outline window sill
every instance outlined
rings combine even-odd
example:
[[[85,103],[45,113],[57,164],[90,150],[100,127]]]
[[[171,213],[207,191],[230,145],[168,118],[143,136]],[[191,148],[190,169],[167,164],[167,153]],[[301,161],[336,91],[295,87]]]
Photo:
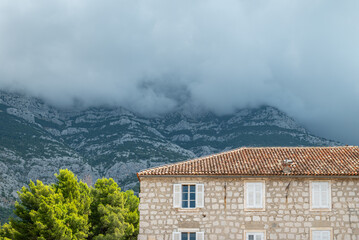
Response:
[[[179,212],[185,212],[183,213],[189,212],[187,213],[195,212],[199,212],[200,210],[200,208],[177,208],[175,209]]]
[[[309,208],[311,209],[309,210],[313,212],[314,211],[325,212],[329,212],[333,210],[330,208]]]
[[[244,211],[249,212],[263,212],[267,210],[264,208],[244,208]]]

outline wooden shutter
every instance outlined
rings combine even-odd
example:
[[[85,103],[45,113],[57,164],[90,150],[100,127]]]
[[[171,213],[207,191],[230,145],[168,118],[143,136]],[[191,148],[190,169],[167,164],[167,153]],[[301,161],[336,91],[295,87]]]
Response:
[[[204,240],[204,232],[196,232],[196,240]]]
[[[262,206],[263,204],[261,203],[263,203],[262,199],[263,195],[262,191],[263,189],[262,183],[257,183],[253,184],[255,185],[255,207],[260,208],[264,207]]]
[[[173,236],[172,240],[181,240],[181,233],[179,232],[173,232]]]
[[[255,201],[254,195],[255,195],[254,183],[246,183],[246,206],[247,208],[251,208],[254,207],[255,203],[254,201]]]
[[[321,240],[330,240],[330,231],[324,231],[322,232],[322,236]]]
[[[321,188],[320,187],[320,183],[318,182],[312,182],[312,206],[313,208],[317,208],[320,207],[320,194],[321,196],[320,192]]]
[[[327,230],[314,230],[316,231],[312,231],[312,240],[330,240],[331,238],[331,232]]]
[[[312,208],[330,208],[331,200],[330,191],[330,187],[329,182],[312,182]]]
[[[321,196],[321,204],[320,202],[321,207],[328,208],[329,208],[329,183],[327,182],[321,182],[320,186],[321,190],[320,192]]]
[[[261,182],[253,182],[251,183],[246,183],[246,208],[263,208],[263,199],[264,195],[263,188],[263,183]]]
[[[196,207],[199,208],[203,208],[204,206],[204,184],[196,184]]]
[[[174,184],[173,187],[173,207],[176,208],[180,208],[181,206],[181,184]]]
[[[258,233],[258,232],[256,233],[247,233],[246,236],[247,234],[246,240],[264,240],[264,234],[262,233]]]
[[[319,231],[313,231],[312,234],[312,240],[322,240],[321,237],[321,232]]]

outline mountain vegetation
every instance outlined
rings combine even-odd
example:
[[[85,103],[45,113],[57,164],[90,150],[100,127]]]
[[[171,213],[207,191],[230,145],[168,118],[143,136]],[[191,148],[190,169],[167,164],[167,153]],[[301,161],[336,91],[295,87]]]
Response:
[[[139,199],[134,195],[133,191],[122,192],[113,179],[102,178],[97,180],[93,188],[78,180],[76,176],[69,170],[60,170],[59,174],[55,174],[57,179],[56,183],[49,185],[45,184],[38,180],[35,184],[32,180],[27,187],[23,187],[19,193],[19,201],[15,203],[15,218],[11,218],[10,222],[3,225],[0,231],[0,239],[12,239],[45,240],[49,239],[74,240],[86,239],[101,240],[108,240],[117,239],[124,240],[137,239],[139,222],[139,216],[138,209]]]
[[[293,119],[278,109],[270,106],[262,106],[255,108],[238,109],[234,114],[220,115],[200,109],[193,109],[180,106],[172,112],[160,115],[146,116],[128,110],[121,107],[107,107],[63,109],[49,105],[36,98],[0,91],[0,222],[6,220],[11,212],[10,208],[18,198],[17,191],[31,180],[39,180],[46,184],[54,183],[56,179],[53,174],[61,169],[68,169],[75,173],[83,182],[91,186],[101,177],[112,178],[125,190],[132,189],[138,193],[139,187],[136,172],[146,168],[180,161],[244,146],[321,146],[336,145],[340,143],[313,135]]]

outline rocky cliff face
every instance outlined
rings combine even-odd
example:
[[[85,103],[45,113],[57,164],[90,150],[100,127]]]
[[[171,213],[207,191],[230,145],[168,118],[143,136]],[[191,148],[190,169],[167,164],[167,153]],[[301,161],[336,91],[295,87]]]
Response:
[[[316,146],[335,145],[339,143],[315,136],[311,134],[284,113],[277,109],[269,106],[265,106],[253,109],[243,109],[231,115],[219,116],[212,113],[199,113],[195,114],[181,111],[154,117],[145,117],[122,108],[92,108],[84,110],[62,110],[52,107],[37,99],[4,92],[0,92],[0,206],[7,207],[16,199],[16,191],[29,181],[38,179],[47,183],[54,180],[54,174],[61,168],[67,168],[75,172],[82,179],[90,184],[100,177],[112,177],[124,188],[136,188],[137,180],[135,173],[142,169],[166,163],[179,161],[243,146]]]

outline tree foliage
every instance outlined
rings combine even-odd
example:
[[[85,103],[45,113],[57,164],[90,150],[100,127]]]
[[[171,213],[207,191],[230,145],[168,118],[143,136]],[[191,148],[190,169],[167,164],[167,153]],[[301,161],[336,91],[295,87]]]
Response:
[[[139,221],[138,205],[139,201],[132,191],[122,192],[114,180],[102,178],[96,182],[94,188],[90,188],[84,183],[78,180],[74,174],[68,170],[60,170],[60,174],[55,174],[57,181],[55,184],[49,185],[44,184],[39,180],[35,183],[31,181],[28,187],[24,187],[18,192],[20,201],[15,203],[15,208],[14,212],[17,217],[10,219],[9,223],[3,225],[0,230],[0,239],[15,239],[42,240],[53,239],[70,240],[91,239],[96,240],[109,239],[117,239],[124,240],[137,238]]]
[[[132,191],[122,192],[113,179],[108,179],[102,178],[97,181],[92,192],[93,200],[91,207],[91,212],[90,220],[92,228],[93,239],[97,240],[128,239],[135,239],[138,232],[138,198],[134,195]]]

